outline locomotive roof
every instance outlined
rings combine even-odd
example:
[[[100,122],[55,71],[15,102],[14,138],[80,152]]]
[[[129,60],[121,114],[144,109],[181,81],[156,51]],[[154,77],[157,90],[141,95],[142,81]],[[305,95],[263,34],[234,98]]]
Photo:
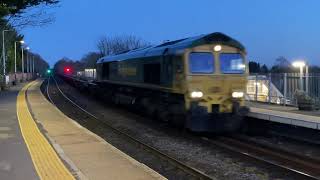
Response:
[[[97,63],[101,63],[117,61],[121,61],[138,58],[156,56],[160,56],[164,54],[179,54],[179,52],[183,52],[184,49],[207,44],[215,44],[226,45],[240,49],[241,51],[245,51],[245,47],[241,43],[234,39],[220,32],[215,32],[217,33],[206,34],[193,37],[186,38],[173,41],[166,42],[162,44],[154,46],[150,46],[138,49],[133,50],[120,54],[108,56],[103,57],[98,60]]]

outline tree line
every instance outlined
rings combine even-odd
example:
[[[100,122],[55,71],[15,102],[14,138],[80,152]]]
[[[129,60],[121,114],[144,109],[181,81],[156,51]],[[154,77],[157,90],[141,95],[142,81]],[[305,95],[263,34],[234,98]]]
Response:
[[[142,39],[132,35],[124,35],[120,36],[108,37],[108,36],[100,38],[96,44],[97,52],[90,52],[86,54],[79,60],[73,60],[65,57],[57,61],[54,67],[55,70],[63,74],[63,68],[67,66],[73,68],[74,72],[81,71],[87,68],[91,69],[92,68],[96,68],[96,63],[98,59],[104,56],[113,55],[126,52],[135,49],[150,46],[150,44]],[[252,74],[256,73],[260,74],[275,73],[291,73],[300,71],[296,68],[292,67],[291,62],[283,56],[279,56],[275,61],[273,66],[269,67],[265,64],[260,63],[255,61],[249,61],[248,66],[249,64],[249,72]],[[309,72],[320,73],[320,67],[316,66],[309,66]]]
[[[110,36],[101,37],[96,44],[96,47],[97,51],[95,52],[90,52],[86,54],[79,60],[73,60],[66,57],[61,58],[63,59],[58,60],[56,64],[54,66],[55,71],[61,73],[63,73],[64,68],[66,67],[70,67],[72,68],[74,72],[81,71],[85,69],[97,68],[96,67],[96,63],[98,59],[104,56],[120,54],[132,50],[145,47],[150,45],[151,44],[147,42],[140,38],[136,36],[130,35],[117,35],[119,36],[108,37]]]
[[[267,65],[258,63],[258,62],[253,61],[249,61],[249,72],[252,73],[266,74],[269,73],[294,73],[299,71],[300,70],[296,68],[292,66],[292,65],[289,61],[289,60],[282,56],[279,56],[275,61],[274,65],[269,68]],[[309,68],[309,72],[314,73],[320,73],[320,67],[318,66],[310,66]]]
[[[3,38],[2,34],[5,29],[4,36],[5,53],[6,63],[6,72],[10,73],[14,73],[15,61],[15,45],[16,43],[17,70],[20,73],[22,69],[22,52],[23,44],[19,43],[24,40],[24,35],[18,31],[27,26],[36,26],[43,25],[46,23],[50,23],[51,18],[45,15],[44,11],[44,7],[54,5],[58,3],[58,0],[2,0],[0,4],[0,46],[2,49],[3,43]],[[24,66],[26,71],[27,63],[27,56],[33,57],[34,61],[35,67],[36,72],[44,73],[49,66],[47,62],[38,54],[32,53],[25,50],[24,57]],[[1,49],[0,53],[1,61],[0,65],[1,69],[3,68],[2,59],[4,55]],[[29,13],[30,8],[36,8],[39,7],[37,11],[33,9],[34,13]],[[38,14],[42,11],[42,15]]]

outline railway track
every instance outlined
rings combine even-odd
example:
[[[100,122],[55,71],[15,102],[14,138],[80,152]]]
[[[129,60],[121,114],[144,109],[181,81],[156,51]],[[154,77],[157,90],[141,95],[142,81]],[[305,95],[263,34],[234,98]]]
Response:
[[[213,139],[201,138],[206,142],[212,145],[220,147],[232,153],[255,161],[264,164],[271,166],[277,169],[280,169],[291,174],[293,174],[302,179],[320,179],[320,161],[315,159],[308,157],[296,154],[275,148],[270,147],[242,138],[222,137],[220,136]],[[110,124],[106,122],[101,120],[80,106],[69,98],[60,88],[57,82],[54,77],[49,77],[53,81],[52,83],[57,89],[61,96],[80,110],[97,121],[99,124],[107,127],[111,129],[126,139],[135,143],[139,145],[143,149],[155,155],[160,158],[165,160],[176,167],[198,179],[215,179],[205,173],[197,169],[185,164],[178,160],[165,154],[133,137],[119,129],[115,128]],[[53,102],[50,96],[49,89],[50,81],[49,79],[47,86],[46,91],[49,101]]]
[[[307,179],[320,179],[320,159],[314,159],[309,157],[294,153],[288,151],[258,143],[254,141],[243,138],[235,137],[219,137],[211,139],[204,137],[202,139],[207,142],[211,143],[213,145],[221,147],[231,152],[236,153],[254,160],[282,169],[289,171]]]
[[[49,77],[46,89],[46,95],[51,103],[54,104],[54,102],[51,97],[49,92],[50,80],[52,79],[53,83],[56,87],[57,88],[59,93],[70,103],[75,106],[78,110],[83,112],[89,116],[96,120],[97,125],[101,125],[113,130],[115,132],[127,140],[139,145],[141,148],[166,161],[181,170],[197,179],[206,180],[211,180],[216,178],[210,176],[203,172],[180,161],[158,150],[131,136],[125,132],[112,126],[112,125],[106,122],[101,120],[97,117],[80,106],[69,98],[61,89],[55,78],[52,76],[50,77]]]

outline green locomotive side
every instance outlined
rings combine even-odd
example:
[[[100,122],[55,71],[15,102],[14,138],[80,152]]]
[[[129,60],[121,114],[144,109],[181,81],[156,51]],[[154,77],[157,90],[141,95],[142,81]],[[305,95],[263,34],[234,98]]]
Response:
[[[160,56],[153,57],[145,57],[141,58],[133,59],[126,61],[102,63],[98,65],[98,80],[103,81],[107,81],[133,83],[137,86],[145,87],[149,85],[151,87],[164,90],[170,92],[182,92],[177,84],[181,84],[183,82],[175,82],[178,81],[182,81],[182,78],[178,79],[175,78],[179,73],[182,74],[184,62],[182,56],[168,56],[164,57]]]

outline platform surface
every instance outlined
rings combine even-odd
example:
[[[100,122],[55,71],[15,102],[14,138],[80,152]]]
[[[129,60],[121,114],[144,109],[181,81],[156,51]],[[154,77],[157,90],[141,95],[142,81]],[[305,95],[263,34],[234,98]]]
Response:
[[[29,88],[28,93],[28,100],[35,120],[40,123],[51,143],[56,149],[62,159],[70,165],[76,175],[82,179],[128,179],[133,180],[137,179],[141,180],[162,179],[166,179],[148,167],[125,154],[104,140],[82,127],[73,120],[67,117],[48,101],[40,92],[40,88],[41,81],[37,81],[35,85]]]
[[[35,169],[26,145],[22,136],[20,129],[16,111],[16,106],[17,96],[20,90],[24,84],[20,84],[17,86],[12,87],[5,91],[0,91],[0,179],[7,180],[16,180],[25,179],[32,180],[39,179]]]
[[[275,122],[286,124],[308,128],[320,130],[320,111],[301,111],[297,109],[299,108],[288,106],[284,106],[269,104],[260,103],[252,102],[246,102],[246,105],[250,108],[250,112],[247,116]]]

